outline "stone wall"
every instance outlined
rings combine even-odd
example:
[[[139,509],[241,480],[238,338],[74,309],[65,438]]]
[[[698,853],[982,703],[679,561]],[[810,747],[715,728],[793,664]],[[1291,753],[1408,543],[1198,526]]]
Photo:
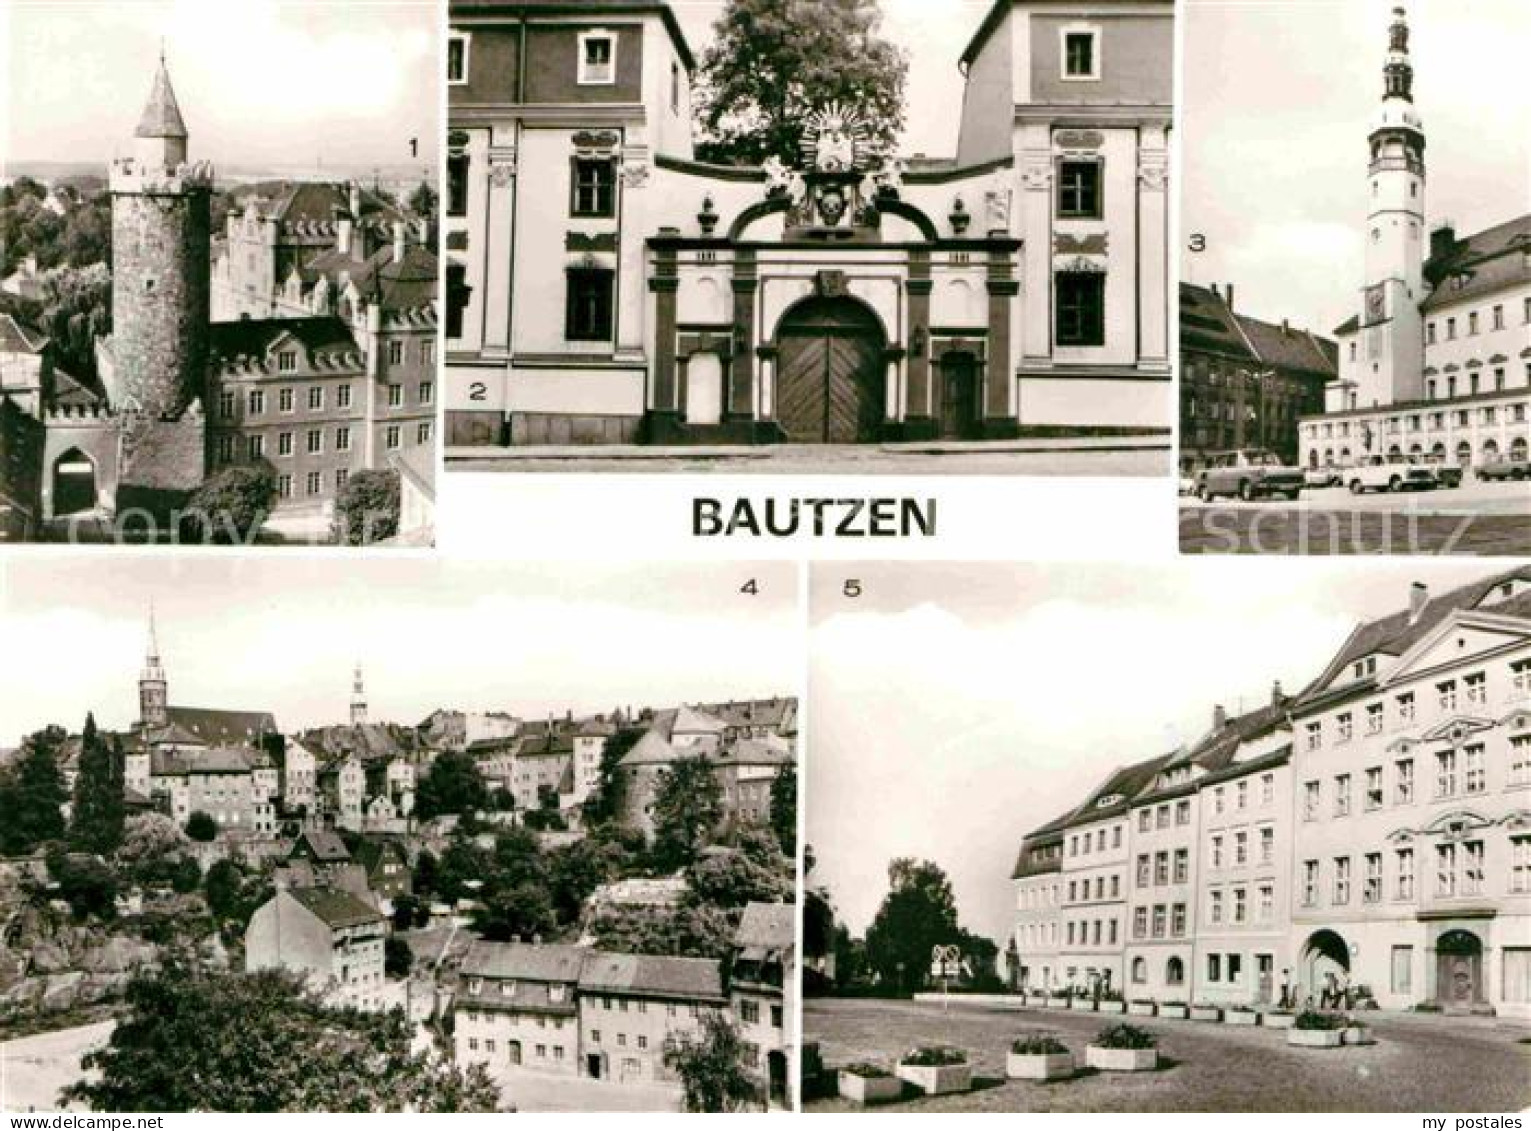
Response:
[[[113,324],[112,347],[121,388],[145,413],[175,417],[203,391],[209,317],[209,197],[206,188],[193,185],[176,192],[117,192],[113,198]]]

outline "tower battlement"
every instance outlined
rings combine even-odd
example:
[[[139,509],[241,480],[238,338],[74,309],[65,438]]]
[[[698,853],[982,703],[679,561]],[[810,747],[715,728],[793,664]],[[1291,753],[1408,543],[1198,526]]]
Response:
[[[171,169],[143,163],[136,156],[114,159],[109,176],[110,192],[152,195],[179,195],[211,190],[215,175],[212,163],[208,161],[182,163]]]

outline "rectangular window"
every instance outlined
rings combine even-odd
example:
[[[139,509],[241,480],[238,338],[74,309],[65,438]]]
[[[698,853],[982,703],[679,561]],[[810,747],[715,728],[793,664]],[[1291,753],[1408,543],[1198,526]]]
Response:
[[[1174,883],[1181,884],[1188,882],[1188,849],[1184,848],[1175,849],[1174,858]]]
[[[1453,679],[1437,684],[1438,702],[1439,708],[1444,711],[1455,711],[1457,704],[1456,683]]]
[[[1463,872],[1461,889],[1463,895],[1477,895],[1482,893],[1485,879],[1484,864],[1484,845],[1482,841],[1468,841],[1463,844]]]
[[[1351,779],[1349,774],[1336,775],[1335,781],[1334,814],[1337,818],[1348,816],[1350,809],[1350,789]]]
[[[1438,845],[1436,850],[1437,872],[1436,894],[1445,897],[1456,896],[1458,887],[1457,846],[1453,843]]]
[[[1175,808],[1175,824],[1178,826],[1185,826],[1190,823],[1191,813],[1191,806],[1188,800],[1178,801]]]
[[[1396,898],[1400,900],[1412,900],[1414,896],[1414,853],[1412,848],[1395,849],[1396,883]]]
[[[321,386],[313,386],[308,389],[307,401],[309,410],[322,410],[324,406],[324,388]]]
[[[1348,741],[1352,738],[1353,730],[1353,722],[1351,713],[1345,712],[1336,716],[1337,734],[1337,742],[1343,743]]]
[[[1273,919],[1274,901],[1274,887],[1269,884],[1262,884],[1258,890],[1259,899],[1258,914],[1260,923],[1268,923]]]
[[[1520,660],[1511,662],[1510,667],[1512,679],[1512,691],[1516,697],[1521,697],[1531,694],[1531,660]]]
[[[400,384],[388,384],[388,391],[387,395],[389,408],[395,408],[403,406],[403,386]]]
[[[469,37],[459,33],[451,33],[447,40],[446,75],[448,85],[462,85],[468,81]]]
[[[1521,787],[1531,785],[1531,735],[1518,735],[1510,739],[1510,755],[1508,785],[1512,787]]]
[[[344,426],[336,428],[335,445],[336,452],[346,452],[350,451],[351,443],[351,432],[350,427]]]
[[[1245,866],[1248,861],[1248,832],[1241,830],[1234,835],[1234,866]]]
[[[1058,217],[1066,219],[1100,219],[1102,214],[1102,164],[1097,161],[1062,161],[1059,167]]]
[[[1138,907],[1134,909],[1133,931],[1136,938],[1146,938],[1148,918],[1148,909],[1145,907]]]
[[[265,405],[265,395],[263,390],[251,390],[248,394],[248,415],[258,415],[264,412]]]
[[[1215,815],[1224,813],[1224,791],[1222,787],[1217,787],[1213,792],[1214,803],[1213,807]]]
[[[1315,751],[1322,745],[1321,721],[1313,721],[1305,724],[1305,746],[1308,751]]]
[[[1531,1002],[1531,947],[1506,947],[1503,952],[1503,999],[1507,1002],[1523,1003]]]
[[[282,474],[277,477],[277,486],[279,498],[288,499],[292,497],[293,485],[293,480],[291,474]]]
[[[1380,902],[1382,894],[1382,858],[1380,853],[1368,853],[1365,857],[1365,871],[1363,891],[1363,903],[1375,903]]]
[[[277,359],[278,363],[277,367],[279,372],[292,372],[296,370],[297,366],[297,351],[289,350],[278,351]]]
[[[1233,923],[1238,924],[1245,923],[1247,916],[1247,893],[1244,887],[1233,888],[1232,895],[1232,903]]]
[[[236,436],[224,435],[218,438],[218,458],[220,463],[225,464],[233,462],[235,455]]]
[[[1223,837],[1219,835],[1212,835],[1210,843],[1210,862],[1212,868],[1217,869],[1223,867]]]
[[[1367,810],[1379,809],[1383,803],[1383,792],[1382,769],[1378,767],[1372,767],[1365,770],[1365,790],[1364,805]]]
[[[1511,856],[1510,891],[1514,894],[1524,894],[1531,893],[1531,836],[1520,835],[1510,837]]]
[[[423,381],[418,384],[417,392],[418,396],[418,402],[422,407],[431,405],[433,403],[434,391],[434,383],[431,381]]]
[[[448,217],[463,217],[467,216],[470,160],[466,153],[452,151],[447,158],[447,190],[446,213]]]
[[[279,390],[279,411],[283,413],[293,413],[295,404],[294,390],[291,388],[283,388]]]
[[[345,489],[348,482],[349,476],[349,469],[344,468],[336,469],[335,476],[335,485],[337,493]]]
[[[1366,731],[1370,735],[1382,734],[1384,722],[1383,705],[1379,703],[1369,705],[1366,709]]]
[[[264,453],[264,436],[258,435],[252,435],[247,438],[248,454],[251,461],[260,459]]]
[[[1350,857],[1335,857],[1334,864],[1333,902],[1336,906],[1348,904],[1350,893]]]
[[[1275,839],[1274,828],[1270,826],[1264,826],[1259,829],[1260,845],[1260,864],[1264,866],[1272,864],[1274,856],[1274,843]]]
[[[1152,815],[1151,810],[1145,808],[1138,811],[1138,817],[1139,833],[1145,833],[1151,831]]]
[[[1149,855],[1143,853],[1137,857],[1136,883],[1139,888],[1150,886],[1150,868],[1151,864]]]
[[[1463,749],[1463,785],[1465,794],[1474,794],[1483,793],[1486,788],[1486,777],[1484,763],[1484,747],[1481,743],[1468,746]]]
[[[1105,275],[1101,273],[1066,272],[1055,275],[1056,309],[1055,337],[1059,346],[1100,346],[1104,344],[1104,305]]]
[[[1214,953],[1207,955],[1207,980],[1210,982],[1217,982],[1221,981],[1222,968],[1221,959],[1221,955]]]
[[[1413,797],[1414,777],[1413,773],[1414,764],[1412,759],[1402,759],[1395,764],[1395,803],[1401,805],[1411,804]]]
[[[388,450],[393,451],[398,450],[401,446],[401,430],[399,425],[391,425],[387,427],[385,434],[385,445]]]
[[[1304,783],[1304,799],[1303,814],[1304,820],[1312,821],[1317,819],[1321,801],[1321,785],[1317,780]]]
[[[315,496],[320,494],[322,490],[322,473],[318,471],[312,471],[307,473],[305,486],[307,495],[311,496]]]
[[[1481,704],[1486,703],[1486,675],[1480,672],[1466,676],[1464,680],[1464,686],[1467,702]],[[1493,423],[1490,419],[1487,423]]]
[[[1167,804],[1158,806],[1155,811],[1156,821],[1156,828],[1161,830],[1169,828],[1171,817],[1171,812],[1170,808]]]
[[[1064,77],[1071,79],[1091,79],[1098,78],[1096,33],[1092,31],[1071,31],[1065,33],[1063,38],[1064,64]]]
[[[340,384],[336,390],[336,402],[338,408],[345,409],[351,406],[351,384]]]
[[[1218,924],[1222,922],[1223,908],[1223,893],[1217,889],[1209,893],[1209,923]]]
[[[612,85],[615,81],[615,61],[616,41],[612,34],[601,32],[590,32],[579,35],[579,58],[578,85]]]
[[[293,453],[293,432],[284,431],[278,434],[278,456],[291,456]]]
[[[1436,753],[1436,798],[1448,798],[1454,796],[1457,791],[1457,752],[1453,750],[1447,750]]]
[[[417,445],[424,445],[430,442],[432,430],[432,422],[428,421],[424,421],[417,424],[416,433],[416,441]]]
[[[1166,914],[1167,910],[1165,905],[1154,905],[1152,919],[1152,930],[1154,938],[1164,938],[1166,931]]]
[[[1185,937],[1187,923],[1187,906],[1183,903],[1177,903],[1172,906],[1172,933],[1174,937]]]
[[[587,217],[608,218],[615,215],[615,196],[616,168],[614,158],[576,158],[573,162],[573,174],[571,208],[571,215],[575,217]]]
[[[235,396],[233,392],[225,391],[220,393],[219,400],[219,413],[221,418],[227,420],[232,419],[235,414]]]
[[[567,300],[565,337],[570,341],[607,342],[612,338],[612,316],[613,272],[608,270],[579,268],[567,271]]]
[[[1154,880],[1155,886],[1161,886],[1169,883],[1169,861],[1168,852],[1161,851],[1154,854]]]
[[[387,344],[387,357],[389,365],[398,365],[402,364],[404,356],[404,344],[401,340],[390,340]]]
[[[1248,781],[1241,781],[1236,784],[1236,809],[1240,811],[1247,809],[1248,805]]]

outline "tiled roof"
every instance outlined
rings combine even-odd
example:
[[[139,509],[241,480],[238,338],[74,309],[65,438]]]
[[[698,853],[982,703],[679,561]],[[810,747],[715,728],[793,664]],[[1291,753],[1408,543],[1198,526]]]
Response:
[[[383,916],[351,893],[328,887],[303,887],[288,889],[289,894],[309,911],[334,929],[383,921]]]
[[[190,732],[211,745],[255,744],[264,736],[279,733],[273,714],[266,712],[236,711],[168,706],[167,717],[170,724]]]
[[[149,99],[143,110],[134,136],[145,138],[188,138],[188,132],[181,114],[162,58],[154,80]]]
[[[1253,360],[1254,354],[1221,297],[1208,288],[1181,282],[1179,313],[1180,343],[1183,351],[1211,352],[1242,359]]]
[[[354,755],[364,762],[384,761],[408,756],[420,748],[418,732],[410,728],[388,723],[366,723],[358,725],[343,724],[310,729],[297,736],[305,745],[319,755],[332,758]]]
[[[746,905],[734,937],[734,946],[741,948],[762,948],[772,950],[790,950],[795,946],[796,930],[796,905],[753,902]]]
[[[1180,286],[1180,337],[1182,350],[1208,352],[1283,370],[1332,378],[1338,372],[1338,343],[1303,329],[1270,322],[1232,311],[1224,297],[1211,289],[1183,282]]]
[[[237,363],[242,358],[260,362],[283,336],[293,337],[309,355],[316,367],[362,371],[364,359],[363,353],[349,326],[339,318],[326,315],[300,318],[248,319],[212,324],[209,328],[209,364],[226,368]]]
[[[322,863],[342,863],[351,860],[351,855],[340,836],[333,831],[308,828],[303,831],[299,838],[299,843],[306,843],[314,859]],[[294,850],[298,849],[298,844],[294,844]]]
[[[681,753],[656,729],[650,728],[622,758],[619,765],[623,767],[632,767],[640,765],[664,765],[672,763],[683,757],[697,755]]]
[[[1426,312],[1531,280],[1531,212],[1457,241],[1442,256],[1432,256],[1425,265],[1425,276],[1438,284],[1420,307]]]
[[[464,977],[476,977],[574,983],[578,981],[585,958],[590,952],[584,948],[566,945],[509,943],[481,940],[474,943],[463,960],[460,971]]]
[[[1304,329],[1272,324],[1237,313],[1235,317],[1262,362],[1268,366],[1331,378],[1337,375],[1338,359],[1338,345],[1333,340],[1317,336]]]
[[[717,717],[699,709],[687,706],[682,706],[676,710],[669,729],[669,734],[681,733],[685,734],[696,733],[720,733],[725,729],[727,724]]]
[[[251,773],[253,752],[245,748],[211,748],[204,750],[177,752],[155,750],[151,752],[151,774],[158,777],[224,774],[240,775]]]
[[[720,966],[714,959],[662,956],[616,954],[596,951],[589,954],[580,976],[580,988],[587,992],[602,992],[630,996],[714,1000],[723,1000]]]
[[[717,763],[725,765],[783,766],[793,764],[795,759],[792,749],[784,740],[772,736],[765,738],[743,738],[729,744],[712,756]]]
[[[0,312],[0,352],[40,354],[49,341],[47,336],[38,331],[30,329],[19,322],[10,313]]]
[[[1065,827],[1088,823],[1120,814],[1132,799],[1146,786],[1172,755],[1161,755],[1116,769],[1065,822]],[[1101,805],[1100,802],[1113,797],[1118,798],[1109,805]]]
[[[795,714],[796,700],[790,697],[698,704],[697,709],[718,719],[729,727],[756,727],[760,726],[779,728],[789,723]]]
[[[1531,566],[1522,566],[1488,577],[1428,599],[1417,618],[1412,620],[1408,608],[1358,626],[1342,646],[1323,673],[1298,698],[1305,704],[1318,696],[1347,665],[1375,653],[1400,656],[1455,611],[1474,608],[1499,585],[1512,579],[1531,580]],[[1531,617],[1531,591],[1491,607],[1493,612],[1504,615]]]

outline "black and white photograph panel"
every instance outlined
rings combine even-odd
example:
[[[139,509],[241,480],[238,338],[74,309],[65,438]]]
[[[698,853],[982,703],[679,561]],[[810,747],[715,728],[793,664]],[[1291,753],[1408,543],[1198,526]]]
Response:
[[[1168,239],[1174,28],[1172,0],[724,0],[585,0],[575,3],[450,0],[447,44],[445,429],[447,470],[1122,475],[1168,477],[1173,460]]]
[[[0,685],[0,1109],[12,1112],[644,1112],[792,1110],[798,1073],[796,940],[797,742],[803,657],[799,570],[794,565],[539,569],[418,556],[46,556],[0,563]]]
[[[1180,545],[1188,553],[1531,555],[1531,419],[1531,180],[1531,107],[1518,81],[1531,31],[1531,7],[1519,0],[1317,0],[1305,3],[1188,1],[1184,6],[1182,246],[1180,295]]]
[[[62,3],[16,0],[0,11],[8,37],[0,106],[5,142],[0,199],[0,541],[429,546],[432,542],[438,411],[438,99],[441,31],[439,6],[427,0],[388,2]]]
[[[1531,567],[1197,559],[1174,565],[822,565],[810,583],[809,743],[805,800],[803,1100],[805,1110],[1016,1111],[1522,1111],[1531,1103],[1531,624]]]

